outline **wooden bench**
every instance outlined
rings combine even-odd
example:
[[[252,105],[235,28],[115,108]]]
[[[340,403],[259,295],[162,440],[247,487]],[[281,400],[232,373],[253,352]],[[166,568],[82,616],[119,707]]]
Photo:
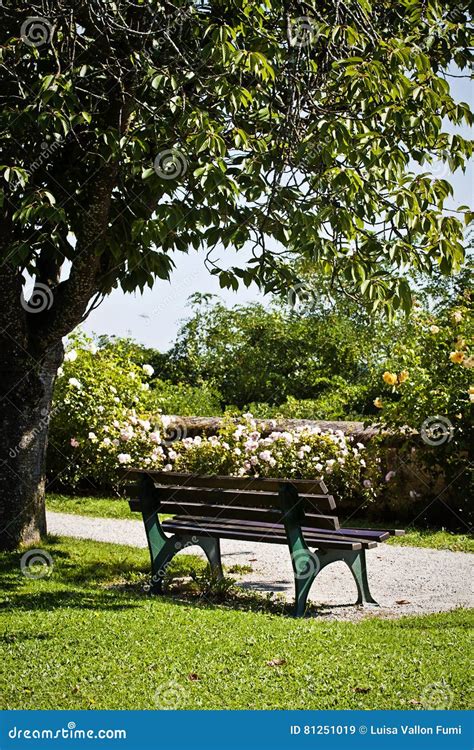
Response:
[[[356,582],[358,594],[357,604],[377,604],[370,594],[366,566],[366,550],[374,548],[392,535],[404,535],[402,530],[371,530],[355,528],[340,528],[335,501],[322,481],[220,476],[203,476],[133,469],[127,471],[122,481],[132,511],[142,513],[151,559],[153,593],[161,593],[167,567],[176,553],[189,545],[199,545],[208,558],[211,568],[218,577],[223,576],[220,549],[220,538],[288,545],[295,577],[295,617],[303,616],[309,591],[314,580],[322,569],[333,562],[342,561],[347,564]],[[160,521],[160,514],[174,514],[172,518]]]

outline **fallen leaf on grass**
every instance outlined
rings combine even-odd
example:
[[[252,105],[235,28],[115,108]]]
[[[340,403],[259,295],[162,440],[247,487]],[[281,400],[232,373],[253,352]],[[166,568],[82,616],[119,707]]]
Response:
[[[353,687],[353,692],[358,693],[366,694],[366,693],[370,692],[371,688],[369,687],[355,687],[354,689]]]
[[[201,679],[196,673],[191,673],[188,675],[188,679],[191,681],[197,681]]]
[[[410,699],[408,702],[409,704],[414,705],[422,705],[421,701],[420,701],[416,699]]]
[[[273,659],[271,660],[266,662],[267,666],[273,667],[277,666],[281,666],[285,664],[286,664],[286,659]]]
[[[403,599],[399,600],[396,600],[396,604],[400,605],[409,604],[410,604],[410,601]]]

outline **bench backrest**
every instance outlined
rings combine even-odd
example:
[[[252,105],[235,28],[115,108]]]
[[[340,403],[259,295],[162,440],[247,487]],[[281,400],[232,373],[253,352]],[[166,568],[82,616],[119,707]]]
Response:
[[[219,518],[223,517],[244,520],[268,521],[272,523],[282,523],[287,512],[296,513],[307,528],[340,529],[339,520],[332,512],[336,507],[334,497],[329,493],[323,481],[315,480],[297,480],[291,479],[217,476],[209,476],[131,469],[125,473],[122,482],[128,496],[132,498],[129,502],[131,510],[145,512],[154,510],[164,514],[175,514],[199,517]]]

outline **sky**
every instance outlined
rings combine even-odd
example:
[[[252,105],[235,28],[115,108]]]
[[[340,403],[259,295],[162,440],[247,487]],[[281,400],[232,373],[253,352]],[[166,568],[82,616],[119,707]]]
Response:
[[[218,278],[210,275],[204,266],[205,252],[191,249],[188,254],[177,252],[173,256],[176,266],[169,281],[157,280],[153,288],[142,293],[125,294],[119,290],[112,292],[97,309],[93,311],[82,328],[89,333],[129,336],[144,344],[164,351],[170,347],[183,320],[191,314],[188,299],[190,295],[196,292],[217,294],[228,305],[259,301],[265,304],[270,301],[270,297],[264,297],[254,285],[247,289],[243,286],[236,292],[220,289]],[[472,161],[465,173],[442,174],[454,187],[454,197],[448,207],[455,208],[461,205],[474,205],[474,165]],[[468,102],[473,110],[474,88],[473,82],[463,78],[449,78],[451,89],[456,100]],[[224,266],[243,265],[246,253],[216,248],[216,257],[225,258]],[[456,130],[466,137],[473,137],[467,127]]]

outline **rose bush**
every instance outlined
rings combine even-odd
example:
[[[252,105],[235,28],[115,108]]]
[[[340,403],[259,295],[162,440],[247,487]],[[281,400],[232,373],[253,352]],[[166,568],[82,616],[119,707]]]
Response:
[[[381,425],[400,435],[415,431],[419,434],[418,447],[411,438],[398,443],[394,456],[390,491],[392,506],[399,509],[409,506],[420,511],[420,518],[433,523],[463,528],[472,524],[472,495],[473,473],[469,455],[472,438],[472,403],[474,399],[473,376],[474,357],[472,353],[472,317],[469,306],[469,293],[465,291],[454,306],[444,305],[432,312],[418,309],[413,315],[405,337],[393,345],[391,357],[381,364],[378,377],[379,394],[374,401]]]
[[[415,312],[403,338],[393,344],[391,355],[381,365],[379,379],[379,394],[373,403],[379,410],[379,422],[399,429],[405,426],[420,430],[426,420],[438,415],[450,420],[459,434],[467,427],[474,398],[472,394],[472,384],[474,360],[471,349],[472,341],[472,317],[469,310],[467,297],[463,303],[453,308],[444,308],[437,313],[430,313],[425,310]]]
[[[290,431],[267,431],[275,424],[267,423],[264,433],[251,414],[245,414],[238,420],[225,418],[217,434],[209,437],[185,438],[168,451],[168,469],[199,474],[210,473],[262,477],[304,478],[324,481],[333,492],[344,495],[347,500],[356,496],[369,500],[374,498],[381,480],[378,455],[372,454],[367,460],[365,446],[339,430],[322,431],[319,427],[302,426]]]
[[[324,479],[334,492],[343,492],[346,497],[362,494],[369,499],[375,495],[377,481],[368,477],[377,475],[376,459],[371,460],[367,466],[364,447],[339,431],[322,432],[319,428],[303,428],[285,432],[270,431],[265,434],[257,428],[257,421],[249,414],[233,420],[229,415],[224,419],[217,436],[188,438],[182,430],[173,428],[170,417],[150,408],[154,398],[150,394],[149,380],[153,375],[152,368],[146,364],[138,365],[122,355],[120,348],[98,349],[91,340],[81,335],[72,341],[57,380],[48,454],[49,479],[69,487],[85,486],[100,489],[114,486],[119,478],[119,466],[130,466],[198,473],[261,476],[276,476]]]
[[[117,465],[145,461],[157,469],[163,465],[163,451],[160,444],[163,421],[158,412],[152,414],[149,409],[150,378],[153,373],[151,367],[137,365],[124,356],[119,347],[105,350],[99,349],[90,338],[80,334],[72,339],[66,354],[64,364],[59,370],[55,388],[47,462],[50,481],[71,487],[87,483],[100,487],[111,485],[117,477]]]

